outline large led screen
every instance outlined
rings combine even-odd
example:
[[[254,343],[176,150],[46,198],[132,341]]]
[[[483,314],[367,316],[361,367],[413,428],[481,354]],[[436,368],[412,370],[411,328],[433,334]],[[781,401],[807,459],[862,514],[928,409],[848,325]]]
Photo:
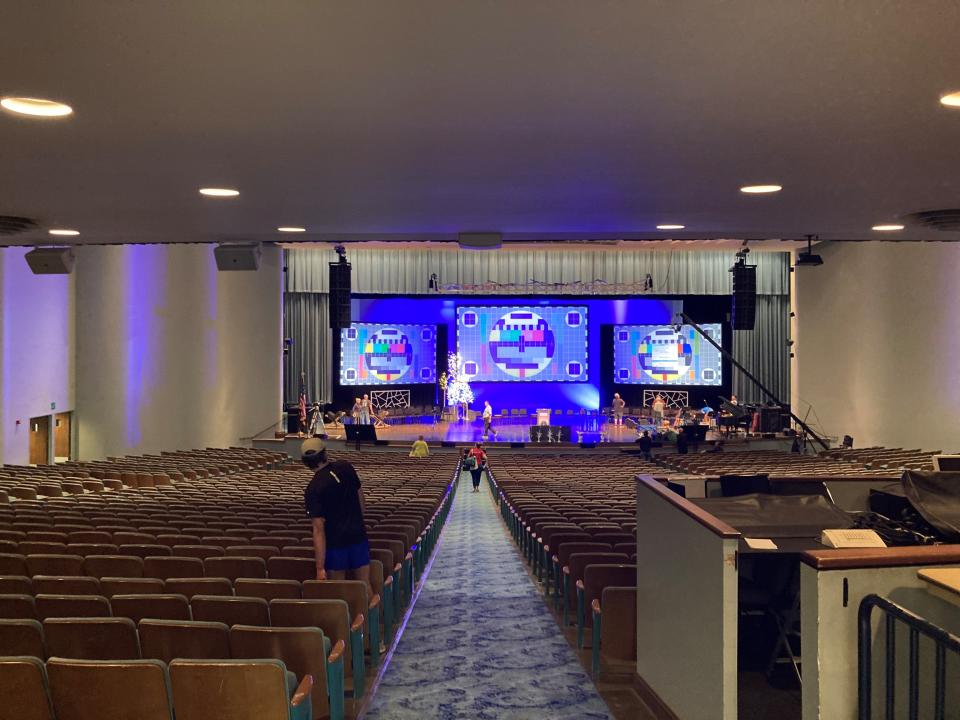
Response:
[[[436,379],[436,325],[422,325],[355,323],[341,330],[340,385],[399,385],[425,383],[434,383]]]
[[[619,325],[614,327],[614,382],[624,384],[721,386],[722,382],[722,361],[720,352],[690,326],[651,325]],[[701,326],[705,333],[721,344],[722,333],[721,324],[706,324]]]
[[[459,306],[457,310],[457,349],[464,361],[463,370],[470,380],[478,382],[501,381],[526,382],[586,382],[588,350],[587,333],[587,308],[583,306],[513,306],[479,307]]]

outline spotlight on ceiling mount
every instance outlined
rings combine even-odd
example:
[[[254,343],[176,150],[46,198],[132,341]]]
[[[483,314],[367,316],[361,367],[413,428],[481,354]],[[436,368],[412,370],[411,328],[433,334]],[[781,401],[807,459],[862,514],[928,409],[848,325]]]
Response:
[[[821,256],[812,253],[812,241],[815,237],[819,242],[819,236],[817,235],[807,234],[806,237],[808,244],[806,252],[798,252],[795,264],[797,266],[818,266],[823,265],[823,260]]]
[[[347,259],[346,250],[345,246],[341,244],[337,244],[333,247],[336,254],[337,254],[339,263],[343,264],[347,264]]]

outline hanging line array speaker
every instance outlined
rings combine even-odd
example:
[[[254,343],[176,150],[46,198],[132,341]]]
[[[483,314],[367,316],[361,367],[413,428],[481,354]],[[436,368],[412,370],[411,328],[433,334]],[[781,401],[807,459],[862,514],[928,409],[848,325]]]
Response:
[[[331,329],[338,329],[350,326],[352,322],[351,309],[351,264],[342,260],[341,262],[329,263],[329,322]]]
[[[732,326],[734,330],[753,330],[755,323],[756,299],[756,266],[741,264],[737,263],[731,269],[733,276],[733,287],[731,313]]]

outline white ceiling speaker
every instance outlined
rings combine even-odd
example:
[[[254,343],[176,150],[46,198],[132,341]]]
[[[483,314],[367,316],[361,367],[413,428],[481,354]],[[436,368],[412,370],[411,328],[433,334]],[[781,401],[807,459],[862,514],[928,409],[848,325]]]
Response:
[[[46,248],[36,248],[26,253],[25,258],[33,274],[69,274],[73,271],[75,260],[73,249],[69,247],[48,247]]]
[[[458,244],[461,249],[472,250],[483,250],[496,249],[502,247],[502,233],[498,232],[461,232],[458,236]]]
[[[246,244],[219,244],[214,249],[214,255],[218,271],[255,271],[259,269],[262,251],[259,243],[250,243]]]

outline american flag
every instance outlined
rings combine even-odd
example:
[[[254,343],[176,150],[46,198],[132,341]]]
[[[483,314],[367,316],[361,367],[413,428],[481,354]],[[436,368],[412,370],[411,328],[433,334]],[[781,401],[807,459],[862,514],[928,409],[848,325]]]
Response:
[[[299,411],[299,420],[301,427],[306,427],[307,419],[307,398],[303,372],[301,374],[299,384],[299,395],[298,399]]]

